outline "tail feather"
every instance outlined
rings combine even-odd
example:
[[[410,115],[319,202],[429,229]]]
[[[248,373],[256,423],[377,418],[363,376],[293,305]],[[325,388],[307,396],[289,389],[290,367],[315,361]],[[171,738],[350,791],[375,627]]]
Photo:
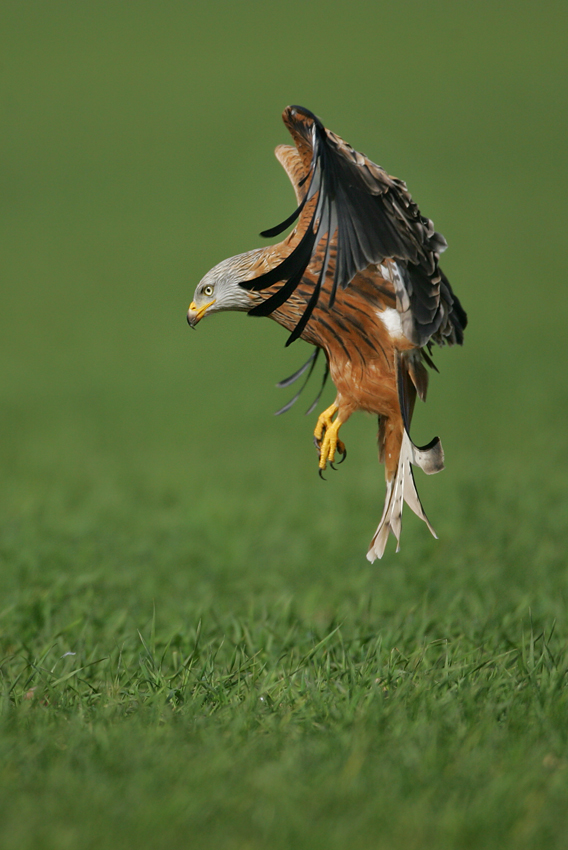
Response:
[[[406,430],[404,428],[397,470],[392,479],[388,481],[384,507],[382,516],[366,557],[371,563],[383,556],[390,532],[394,535],[397,541],[397,552],[399,552],[403,505],[405,501],[414,513],[426,523],[433,536],[438,538],[425,513],[417,491],[412,470],[412,464],[419,466],[427,474],[433,474],[444,468],[444,457],[440,439],[434,438],[427,446],[418,447],[413,444]]]

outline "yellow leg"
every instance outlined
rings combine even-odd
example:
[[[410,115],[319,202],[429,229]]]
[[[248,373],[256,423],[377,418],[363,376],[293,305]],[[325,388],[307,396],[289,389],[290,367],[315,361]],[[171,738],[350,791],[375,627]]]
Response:
[[[314,437],[317,443],[320,443],[326,430],[330,428],[333,423],[333,418],[338,410],[338,406],[335,401],[331,406],[321,413],[318,419],[314,433]]]
[[[342,423],[338,417],[334,422],[333,418],[339,409],[337,403],[335,402],[319,416],[314,433],[315,442],[319,452],[319,468],[322,472],[326,467],[327,463],[334,464],[336,450],[345,455],[346,453],[345,446],[338,438],[338,433]]]

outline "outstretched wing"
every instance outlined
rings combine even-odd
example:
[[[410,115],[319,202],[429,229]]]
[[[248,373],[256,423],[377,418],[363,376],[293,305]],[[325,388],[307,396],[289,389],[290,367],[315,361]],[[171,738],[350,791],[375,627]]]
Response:
[[[282,281],[282,286],[262,303],[249,312],[254,315],[268,316],[286,301],[295,290],[316,253],[321,258],[319,268],[311,269],[317,277],[311,297],[304,313],[288,340],[287,345],[300,336],[318,302],[328,270],[331,248],[337,248],[328,307],[333,306],[338,287],[346,288],[355,275],[371,264],[381,264],[387,259],[395,261],[390,266],[404,333],[411,342],[422,347],[433,338],[438,342],[462,342],[466,316],[438,264],[439,254],[447,247],[444,238],[434,230],[433,223],[422,215],[410,195],[404,182],[393,177],[323,126],[320,120],[308,110],[298,106],[290,106],[283,112],[283,119],[294,139],[298,153],[294,159],[286,148],[279,157],[294,184],[299,204],[295,212],[279,225],[260,234],[269,238],[280,234],[299,217],[298,230],[302,235],[293,250],[271,270],[240,285],[250,290],[260,291]]]

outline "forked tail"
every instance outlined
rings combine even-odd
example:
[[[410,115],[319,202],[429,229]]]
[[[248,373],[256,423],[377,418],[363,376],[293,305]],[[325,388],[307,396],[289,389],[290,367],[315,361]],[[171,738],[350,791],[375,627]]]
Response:
[[[403,503],[407,503],[417,516],[424,520],[433,536],[437,536],[426,515],[417,492],[412,469],[412,464],[419,466],[427,474],[433,474],[444,469],[444,457],[441,441],[436,437],[425,447],[417,447],[413,443],[404,427],[397,470],[387,483],[386,497],[382,517],[367,554],[367,559],[371,562],[382,557],[390,532],[394,535],[397,541],[397,553],[400,546],[400,538]]]

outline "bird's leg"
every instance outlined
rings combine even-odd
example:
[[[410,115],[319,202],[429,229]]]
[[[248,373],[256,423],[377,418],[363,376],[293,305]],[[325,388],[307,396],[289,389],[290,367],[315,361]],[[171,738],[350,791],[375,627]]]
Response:
[[[314,440],[319,453],[319,464],[320,474],[326,467],[328,461],[333,466],[336,451],[343,455],[342,461],[346,455],[346,448],[342,441],[338,439],[338,435],[339,429],[344,420],[340,415],[334,420],[333,418],[340,408],[335,401],[331,406],[324,411],[319,415],[314,434]]]
[[[333,419],[339,408],[336,400],[330,406],[319,415],[314,433],[315,442],[319,446],[324,435],[327,429],[329,429],[333,423]]]

